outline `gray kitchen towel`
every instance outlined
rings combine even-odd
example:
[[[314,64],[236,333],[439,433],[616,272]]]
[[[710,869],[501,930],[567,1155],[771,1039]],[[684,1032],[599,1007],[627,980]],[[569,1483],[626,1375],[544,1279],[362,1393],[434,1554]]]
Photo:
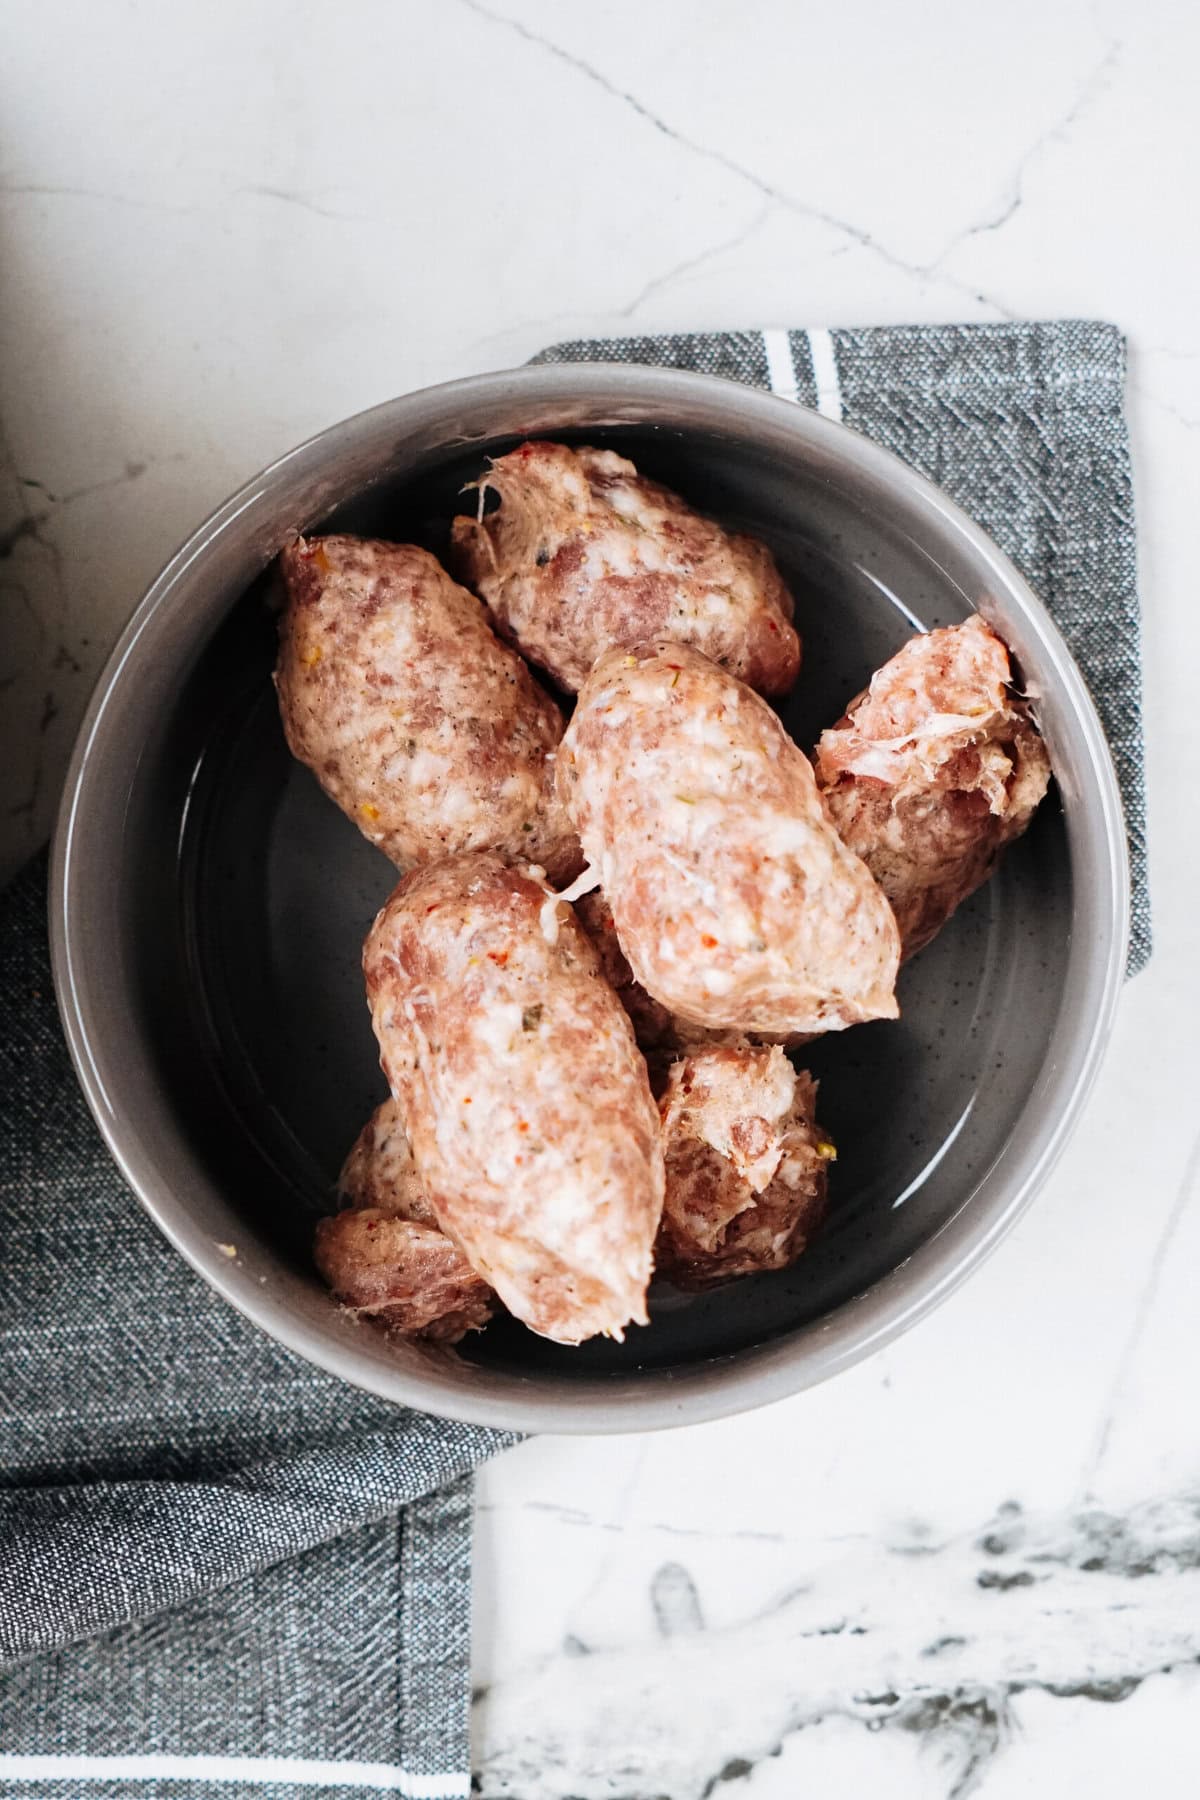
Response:
[[[766,388],[844,422],[889,448],[945,489],[1007,552],[1051,611],[1088,682],[1112,749],[1124,803],[1133,883],[1129,974],[1144,966],[1151,951],[1141,713],[1140,627],[1130,455],[1124,411],[1125,345],[1114,326],[1094,321],[707,333],[571,341],[556,345],[533,358],[537,362],[615,361],[699,370]]]
[[[45,930],[45,859],[38,859],[0,898],[0,1788],[24,1796],[155,1796],[167,1800],[269,1794],[275,1800],[397,1792],[423,1800],[457,1800],[468,1793],[471,1468],[512,1438],[398,1409],[339,1383],[280,1348],[216,1297],[159,1235],[118,1176],[75,1082],[54,1006]]]

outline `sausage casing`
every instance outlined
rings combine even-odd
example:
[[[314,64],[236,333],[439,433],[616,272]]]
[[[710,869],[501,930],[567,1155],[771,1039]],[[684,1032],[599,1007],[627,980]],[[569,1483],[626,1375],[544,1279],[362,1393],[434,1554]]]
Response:
[[[596,954],[567,906],[549,898],[543,884],[485,853],[454,857],[407,876],[371,927],[363,954],[367,991],[385,1073],[405,1120],[417,1168],[440,1223],[512,1313],[541,1334],[569,1344],[645,1321],[645,1296],[664,1189],[659,1119],[627,1016],[600,971]]]
[[[661,635],[692,644],[761,692],[783,694],[799,672],[800,642],[792,623],[794,603],[767,548],[750,537],[731,534],[695,512],[678,495],[639,475],[633,463],[611,451],[531,441],[494,461],[479,487],[500,496],[499,509],[480,518],[457,518],[451,533],[458,568],[489,605],[503,632],[568,691],[577,691],[601,653]]]
[[[553,756],[563,728],[562,714],[515,653],[497,639],[478,600],[450,579],[432,555],[416,546],[332,536],[293,542],[281,552],[280,565],[287,597],[281,620],[276,682],[285,735],[292,753],[311,768],[332,800],[402,869],[465,849],[492,848],[509,857],[539,863],[557,878],[578,868],[578,846],[553,793]]]
[[[890,901],[898,921],[906,958],[927,944],[963,900],[988,878],[1003,847],[1024,832],[1046,791],[1051,772],[1048,755],[1024,702],[1011,693],[1008,649],[978,615],[965,623],[912,638],[873,678],[836,726],[824,732],[814,753],[818,782],[842,839],[863,859]]]
[[[897,927],[887,902],[861,860],[842,843],[825,813],[810,764],[769,706],[742,683],[688,647],[658,640],[629,653],[609,652],[585,682],[557,761],[559,790],[612,909],[620,944],[640,985],[673,1013],[694,1025],[780,1036],[839,1029],[863,1020],[896,1017],[894,986],[899,954]]]

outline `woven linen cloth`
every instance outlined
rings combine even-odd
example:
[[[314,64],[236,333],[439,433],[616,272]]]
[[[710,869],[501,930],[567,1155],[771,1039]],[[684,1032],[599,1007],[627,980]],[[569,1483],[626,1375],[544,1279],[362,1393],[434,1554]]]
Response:
[[[1141,710],[1140,619],[1136,579],[1136,543],[1128,435],[1124,413],[1125,345],[1117,329],[1100,321],[704,333],[570,341],[540,352],[534,362],[612,361],[692,369],[745,382],[810,406],[878,441],[942,487],[1009,555],[1052,614],[1086,678],[1108,737],[1122,793],[1129,844],[1132,896],[1129,974],[1145,966],[1151,948]]]
[[[513,1438],[404,1412],[343,1386],[282,1350],[215,1297],[161,1238],[127,1190],[99,1138],[72,1073],[53,1004],[45,931],[45,864],[38,861],[0,899],[0,1789],[22,1797],[181,1800],[405,1793],[417,1800],[452,1800],[468,1792],[470,1469]],[[1113,746],[1124,794],[1135,883],[1133,970],[1148,957],[1137,599],[1121,339],[1110,326],[1071,324],[755,332],[576,342],[548,349],[538,361],[619,360],[695,368],[769,388],[855,425],[940,482],[1007,549],[1051,608],[1089,679]]]
[[[46,859],[39,858],[0,898],[0,1790],[26,1796],[230,1797],[407,1794],[418,1800],[454,1800],[468,1793],[471,1468],[513,1438],[399,1409],[339,1383],[278,1346],[212,1293],[159,1234],[125,1186],[100,1139],[72,1071],[54,1005],[46,937]]]

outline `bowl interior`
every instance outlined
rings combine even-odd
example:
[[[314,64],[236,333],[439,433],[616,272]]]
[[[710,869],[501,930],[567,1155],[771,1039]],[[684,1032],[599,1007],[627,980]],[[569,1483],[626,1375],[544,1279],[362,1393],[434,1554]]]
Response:
[[[243,591],[174,686],[126,813],[128,884],[124,919],[140,1021],[168,1109],[213,1192],[225,1195],[239,1222],[234,1246],[271,1275],[279,1305],[332,1345],[349,1346],[363,1367],[431,1367],[467,1388],[495,1376],[570,1393],[599,1376],[672,1376],[819,1325],[914,1254],[961,1212],[1012,1139],[1055,1032],[1072,922],[1071,859],[1057,790],[991,882],[901,976],[902,1019],[828,1037],[800,1054],[821,1082],[819,1116],[838,1144],[829,1228],[794,1268],[693,1299],[656,1289],[649,1328],[566,1351],[504,1320],[452,1353],[394,1349],[332,1307],[310,1267],[311,1223],[329,1204],[340,1161],[383,1089],[358,966],[362,939],[396,874],[286,753],[271,683],[275,639],[267,576]],[[726,523],[756,534],[772,548],[795,595],[805,654],[799,685],[779,710],[800,745],[809,746],[912,630],[961,620],[982,597],[922,548],[887,509],[796,460],[788,464],[735,437],[628,424],[572,434],[614,447]],[[485,453],[513,440],[492,439],[425,455],[418,471],[382,478],[331,514],[292,522],[418,541],[439,552],[463,485],[479,474]]]

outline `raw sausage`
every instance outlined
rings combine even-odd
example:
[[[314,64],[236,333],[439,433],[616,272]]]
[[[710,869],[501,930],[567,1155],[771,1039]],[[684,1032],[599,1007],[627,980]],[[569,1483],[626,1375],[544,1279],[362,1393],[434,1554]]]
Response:
[[[660,639],[633,652],[610,651],[596,666],[583,689],[556,762],[559,791],[612,908],[618,938],[636,979],[658,1001],[690,1024],[778,1036],[840,1029],[866,1019],[897,1017],[894,986],[900,948],[896,924],[886,900],[860,859],[841,842],[826,816],[810,764],[763,699],[694,650]]]
[[[612,911],[602,891],[597,888],[583,895],[575,904],[576,917],[596,950],[603,974],[629,1016],[639,1048],[648,1056],[674,1051],[677,1045],[677,1023],[667,1008],[651,997],[636,980],[617,938]]]
[[[927,944],[963,900],[988,878],[1003,847],[1024,832],[1046,791],[1051,771],[1047,751],[1024,703],[1010,692],[1011,671],[1007,648],[978,615],[967,622],[912,638],[873,678],[836,726],[824,732],[814,753],[818,782],[842,840],[864,860],[896,912],[906,958]]]
[[[343,1206],[373,1208],[422,1223],[436,1225],[437,1220],[417,1170],[399,1107],[390,1097],[375,1110],[357,1138],[342,1167],[338,1182],[338,1193]]]
[[[601,889],[594,889],[575,902],[576,916],[597,951],[602,971],[628,1014],[640,1049],[647,1058],[652,1088],[666,1078],[666,1066],[689,1049],[717,1042],[745,1042],[741,1033],[711,1031],[679,1019],[657,1001],[637,982],[617,937],[612,911]]]
[[[363,950],[367,992],[385,1073],[405,1119],[416,1165],[438,1220],[505,1305],[535,1331],[567,1344],[646,1321],[645,1296],[662,1203],[663,1167],[658,1115],[628,1019],[600,970],[595,952],[566,904],[554,900],[541,882],[488,854],[467,854],[415,871],[402,881],[375,921]]]
[[[344,1209],[317,1224],[314,1255],[320,1273],[346,1307],[399,1334],[449,1344],[486,1325],[494,1310],[494,1295],[439,1226],[412,1159],[410,1147],[395,1100],[388,1099],[377,1109],[355,1142],[338,1181]]]
[[[613,646],[627,647],[661,635],[691,644],[762,692],[781,695],[793,685],[800,664],[800,642],[792,623],[794,603],[767,548],[750,537],[729,534],[668,490],[639,475],[633,463],[610,451],[531,441],[494,460],[479,485],[481,507],[488,491],[500,497],[499,509],[475,519],[460,516],[451,529],[458,569],[492,609],[502,631],[569,692],[579,689],[598,656]]]
[[[652,997],[634,976],[619,939],[611,908],[599,887],[576,900],[576,916],[595,946],[606,980],[630,1017],[633,1035],[649,1069],[649,1084],[654,1094],[662,1093],[671,1063],[693,1050],[711,1048],[712,1044],[751,1044],[746,1031],[712,1031],[701,1024],[688,1024]]]
[[[537,685],[519,657],[495,638],[480,602],[452,581],[430,554],[415,546],[335,536],[295,541],[279,557],[287,598],[281,621],[276,681],[285,734],[292,753],[311,768],[327,793],[400,869],[464,849],[493,848],[508,857],[540,863],[557,879],[578,868],[578,847],[553,794],[553,756],[564,725],[558,707]]]
[[[602,890],[596,887],[575,901],[575,914],[596,949],[604,975],[613,988],[631,1020],[639,1047],[647,1059],[652,1089],[657,1095],[662,1090],[670,1064],[690,1051],[717,1045],[742,1047],[774,1043],[795,1049],[810,1041],[812,1034],[784,1034],[748,1033],[734,1029],[716,1029],[693,1025],[673,1014],[645,990],[635,978],[618,939],[612,911]]]
[[[814,1120],[816,1085],[806,1073],[797,1073],[780,1049],[714,1048],[695,1054],[673,1065],[661,1104],[666,1165],[666,1195],[656,1255],[658,1272],[680,1288],[705,1288],[748,1273],[785,1268],[804,1250],[826,1212],[826,1168],[837,1152]]]

